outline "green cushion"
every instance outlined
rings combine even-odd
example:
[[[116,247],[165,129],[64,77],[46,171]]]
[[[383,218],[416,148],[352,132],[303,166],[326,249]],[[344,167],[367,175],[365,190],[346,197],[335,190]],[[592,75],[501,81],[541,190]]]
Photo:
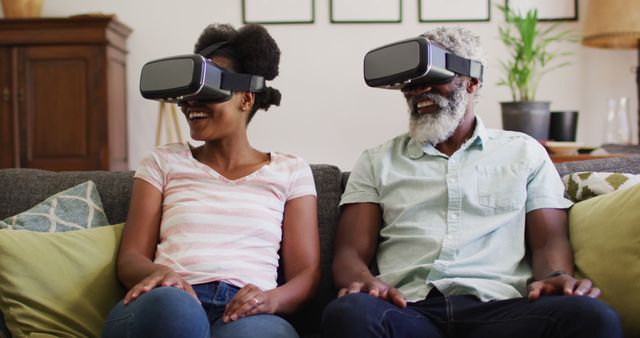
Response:
[[[116,277],[116,257],[122,230],[125,225],[119,224],[92,229],[55,233],[47,233],[28,231],[0,230],[0,309],[4,315],[5,322],[14,337],[51,335],[57,337],[99,337],[104,319],[110,310],[124,295],[124,290]]]
[[[563,179],[568,197],[575,202],[586,200],[593,197],[619,190],[625,189],[640,183],[640,175],[629,174],[625,173],[595,172],[577,172],[564,176]]]
[[[640,336],[640,323],[637,319],[640,309],[640,185],[636,185],[630,188],[595,197],[575,204],[569,211],[570,237],[575,254],[575,261],[578,275],[591,279],[602,291],[601,299],[617,311],[621,317],[623,326],[628,336]]]
[[[60,232],[90,228],[107,225],[109,224],[106,216],[96,187],[94,181],[88,181],[51,196],[32,208],[17,215],[8,218],[0,222],[0,229],[5,228],[20,230],[28,230],[46,232]]]

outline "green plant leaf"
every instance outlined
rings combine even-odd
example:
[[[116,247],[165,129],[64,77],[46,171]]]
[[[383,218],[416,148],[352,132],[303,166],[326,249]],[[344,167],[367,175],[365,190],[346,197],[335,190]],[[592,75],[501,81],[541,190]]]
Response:
[[[502,12],[505,18],[505,24],[498,28],[500,39],[509,51],[510,61],[500,62],[505,73],[505,77],[499,81],[498,85],[509,87],[514,101],[533,101],[542,76],[553,70],[570,65],[568,61],[557,63],[560,59],[568,57],[573,53],[562,51],[550,51],[551,46],[564,42],[574,42],[579,41],[572,31],[567,30],[559,31],[559,24],[555,23],[543,28],[538,21],[538,13],[536,9],[530,10],[523,14],[513,11],[504,5],[497,5],[498,9]]]

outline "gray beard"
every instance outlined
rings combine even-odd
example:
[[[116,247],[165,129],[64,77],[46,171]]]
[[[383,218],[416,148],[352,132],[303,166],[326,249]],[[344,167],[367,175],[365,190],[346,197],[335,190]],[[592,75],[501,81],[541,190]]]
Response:
[[[423,145],[429,144],[436,145],[448,139],[460,124],[465,114],[467,102],[466,85],[460,85],[447,97],[439,94],[431,93],[412,98],[408,101],[410,113],[410,118],[409,135]],[[416,98],[422,99],[427,98],[433,100],[440,108],[439,112],[432,114],[420,114],[417,110],[415,103]]]

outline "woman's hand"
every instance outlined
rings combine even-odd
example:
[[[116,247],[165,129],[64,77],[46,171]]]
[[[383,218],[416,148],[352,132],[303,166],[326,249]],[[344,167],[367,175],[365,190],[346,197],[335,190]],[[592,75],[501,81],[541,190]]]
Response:
[[[189,283],[188,283],[174,271],[167,267],[156,269],[151,275],[150,275],[132,287],[125,296],[123,301],[125,305],[135,300],[140,296],[156,287],[162,286],[165,287],[174,287],[185,291],[199,302],[199,301],[195,292]]]
[[[246,286],[239,290],[235,297],[227,304],[223,315],[223,319],[225,323],[239,319],[248,316],[264,313],[272,314],[276,312],[278,305],[271,293],[263,291],[258,287],[252,284],[247,284]]]

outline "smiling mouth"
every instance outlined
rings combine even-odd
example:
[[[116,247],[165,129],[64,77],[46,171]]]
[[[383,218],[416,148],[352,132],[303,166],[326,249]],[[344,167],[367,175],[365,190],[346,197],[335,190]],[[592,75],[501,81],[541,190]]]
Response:
[[[192,111],[187,114],[187,117],[189,121],[193,121],[201,119],[208,118],[209,116],[209,114],[205,112],[199,111]]]
[[[435,102],[431,100],[427,99],[428,100],[421,101],[416,104],[416,107],[419,109],[426,108],[424,107],[429,107],[435,105]]]

